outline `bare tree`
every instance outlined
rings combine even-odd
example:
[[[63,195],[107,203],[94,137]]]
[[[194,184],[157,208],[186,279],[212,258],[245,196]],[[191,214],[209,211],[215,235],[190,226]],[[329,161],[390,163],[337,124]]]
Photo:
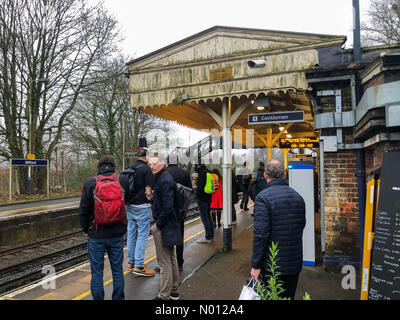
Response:
[[[122,168],[122,161],[124,154],[131,154],[137,149],[139,137],[146,136],[152,130],[161,126],[161,121],[158,119],[154,119],[145,114],[129,110],[128,80],[124,75],[126,68],[125,64],[129,59],[121,56],[111,59],[104,59],[102,69],[104,72],[101,79],[79,98],[75,110],[71,113],[71,117],[67,121],[69,135],[74,144],[78,143],[84,147],[84,149],[94,153],[97,158],[104,154],[108,154],[112,155],[116,158],[118,167]],[[123,144],[125,143],[125,153],[123,151]]]
[[[370,45],[387,44],[400,43],[400,0],[370,0],[370,6],[367,12],[369,19],[361,24],[362,38],[363,45]]]
[[[89,7],[84,0],[0,0],[0,115],[4,120],[0,122],[0,158],[24,158],[28,152],[35,154],[37,158],[49,159],[55,147],[61,140],[66,119],[77,104],[78,98],[89,86],[101,79],[103,58],[117,52],[117,45],[120,39],[117,21],[106,10],[101,3]],[[19,170],[21,192],[25,191],[26,170]],[[35,187],[40,189],[43,185],[44,176],[37,174]]]

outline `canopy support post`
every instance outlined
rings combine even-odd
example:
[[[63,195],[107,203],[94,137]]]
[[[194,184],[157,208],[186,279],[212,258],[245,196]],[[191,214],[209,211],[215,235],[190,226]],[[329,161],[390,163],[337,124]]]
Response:
[[[232,157],[232,140],[230,122],[230,106],[226,105],[226,103],[223,103],[222,108],[222,126],[223,148],[223,161],[222,165],[223,177],[223,251],[230,251],[232,248],[232,173],[231,169]],[[229,102],[230,105],[230,99]]]

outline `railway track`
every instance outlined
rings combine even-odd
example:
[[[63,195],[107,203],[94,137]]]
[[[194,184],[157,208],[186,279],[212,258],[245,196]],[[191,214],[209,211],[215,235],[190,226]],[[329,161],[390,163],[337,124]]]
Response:
[[[66,270],[78,264],[88,260],[87,245],[87,236],[81,231],[74,231],[67,234],[10,249],[4,250],[0,252],[0,295],[4,294],[10,291],[29,285],[42,279],[46,276],[46,267],[51,266],[56,273]],[[189,208],[187,216],[185,220],[188,221],[196,218],[199,214],[196,204],[193,203]]]

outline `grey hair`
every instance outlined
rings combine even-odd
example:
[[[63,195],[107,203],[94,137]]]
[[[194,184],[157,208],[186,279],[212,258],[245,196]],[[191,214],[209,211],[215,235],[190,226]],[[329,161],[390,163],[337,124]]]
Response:
[[[162,152],[156,152],[152,153],[149,157],[150,158],[154,157],[158,158],[158,162],[168,163],[167,162],[167,160],[165,154]]]
[[[285,173],[284,168],[282,162],[276,159],[274,159],[269,161],[268,161],[265,168],[265,172],[269,179],[274,179],[283,178]]]

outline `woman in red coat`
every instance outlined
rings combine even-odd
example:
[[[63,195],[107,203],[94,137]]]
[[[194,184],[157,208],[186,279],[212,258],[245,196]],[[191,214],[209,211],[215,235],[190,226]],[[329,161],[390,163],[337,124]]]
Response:
[[[223,203],[222,182],[222,177],[218,169],[215,169],[211,172],[218,176],[218,187],[216,191],[212,193],[212,201],[210,207],[215,228],[216,226],[217,228],[217,220],[218,222],[218,227],[221,227],[221,212],[223,207]]]

